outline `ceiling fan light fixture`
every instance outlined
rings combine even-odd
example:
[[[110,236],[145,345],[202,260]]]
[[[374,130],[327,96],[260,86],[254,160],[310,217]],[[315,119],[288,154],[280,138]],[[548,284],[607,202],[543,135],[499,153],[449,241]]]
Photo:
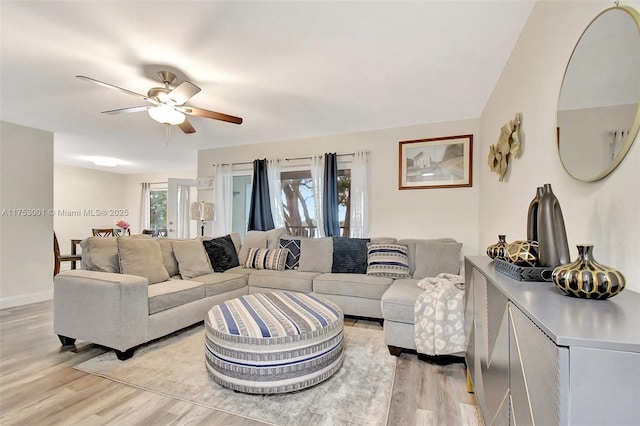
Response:
[[[151,118],[156,121],[163,124],[175,125],[180,124],[184,122],[186,118],[184,114],[176,110],[172,107],[168,105],[160,105],[148,109],[148,113]]]

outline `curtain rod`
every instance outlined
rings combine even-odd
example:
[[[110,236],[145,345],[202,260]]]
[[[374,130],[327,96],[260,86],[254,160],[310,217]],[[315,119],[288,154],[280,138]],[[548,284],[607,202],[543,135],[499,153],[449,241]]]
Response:
[[[230,166],[237,165],[244,165],[253,164],[252,160],[251,162],[247,162],[227,163],[220,163],[220,165],[232,165]],[[286,158],[283,160],[287,161],[302,160],[307,159],[311,159],[312,157],[310,156],[306,156],[308,157],[304,157]],[[337,154],[337,156],[352,156],[356,154],[354,153],[347,153],[343,154]]]
[[[141,186],[143,183],[147,183],[151,185],[158,184],[167,184],[168,182],[164,181],[166,182],[140,182]]]
[[[285,158],[286,161],[299,160],[305,159],[309,159],[313,158],[310,156],[306,156],[308,157],[301,157],[289,158]],[[354,153],[346,153],[344,154],[337,154],[338,157],[343,156],[352,156],[356,154]]]

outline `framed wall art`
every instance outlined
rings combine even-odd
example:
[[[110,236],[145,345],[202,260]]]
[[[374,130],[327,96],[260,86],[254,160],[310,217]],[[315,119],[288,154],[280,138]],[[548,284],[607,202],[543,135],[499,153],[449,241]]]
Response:
[[[204,190],[213,189],[214,187],[214,178],[212,177],[198,177],[197,180],[197,189],[200,190]]]
[[[464,135],[443,137],[399,142],[399,189],[451,188],[472,186],[472,153],[473,135]]]

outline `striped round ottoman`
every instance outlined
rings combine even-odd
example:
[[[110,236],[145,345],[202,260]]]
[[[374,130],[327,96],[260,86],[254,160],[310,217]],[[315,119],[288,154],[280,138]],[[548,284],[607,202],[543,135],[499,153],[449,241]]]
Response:
[[[270,293],[247,295],[215,305],[207,314],[205,321],[206,335],[205,342],[206,364],[210,377],[220,385],[241,392],[259,394],[269,394],[291,392],[312,386],[329,378],[340,368],[343,358],[343,313],[337,305],[316,296],[290,292],[274,292]]]

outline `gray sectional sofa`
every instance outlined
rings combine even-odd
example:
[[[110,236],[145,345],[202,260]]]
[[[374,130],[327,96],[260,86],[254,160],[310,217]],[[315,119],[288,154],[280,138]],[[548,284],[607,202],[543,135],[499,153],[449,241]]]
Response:
[[[54,330],[63,345],[73,344],[77,338],[114,349],[119,359],[129,359],[137,346],[202,321],[210,308],[217,303],[246,294],[273,291],[295,291],[315,294],[338,304],[346,315],[384,320],[385,341],[393,355],[398,355],[402,349],[416,349],[413,340],[413,307],[420,290],[416,285],[419,279],[445,272],[458,274],[461,262],[461,244],[451,239],[426,240],[364,239],[337,238],[303,239],[282,235],[281,229],[262,232],[250,231],[242,244],[238,233],[216,238],[206,237],[190,240],[173,240],[137,236],[112,238],[92,237],[82,241],[82,270],[64,271],[56,276],[54,282]],[[378,270],[374,264],[373,248],[383,248],[404,247],[406,265],[397,266],[394,262],[380,262]]]

